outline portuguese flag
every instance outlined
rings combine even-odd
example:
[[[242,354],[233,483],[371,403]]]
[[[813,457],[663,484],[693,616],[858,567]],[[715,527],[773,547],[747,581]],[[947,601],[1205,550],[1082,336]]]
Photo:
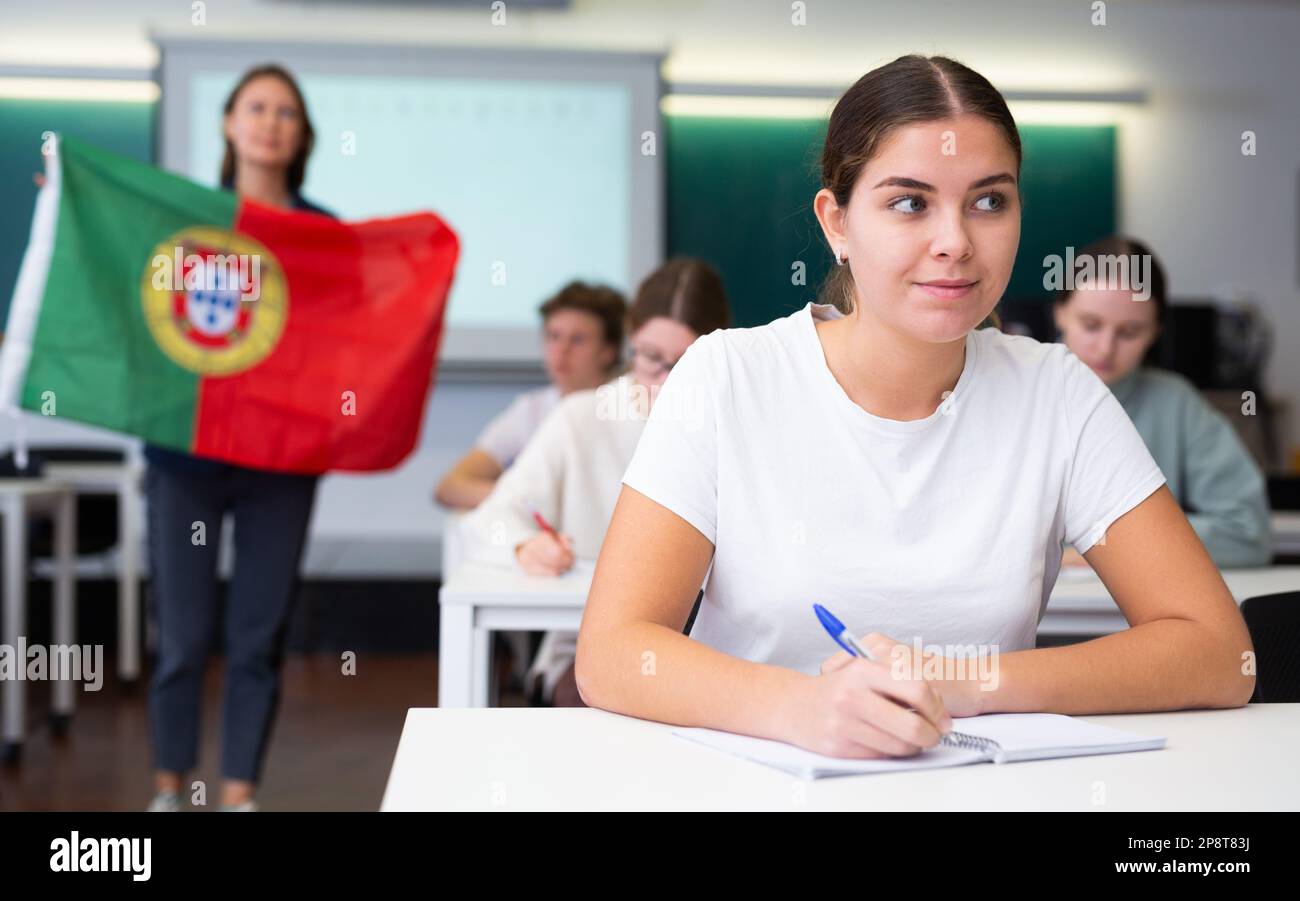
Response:
[[[432,212],[355,223],[253,203],[69,139],[62,139],[50,157],[0,351],[0,411],[21,408],[116,430],[162,446],[249,467],[296,473],[380,470],[399,464],[417,441],[443,330],[445,306],[460,245],[454,232]]]

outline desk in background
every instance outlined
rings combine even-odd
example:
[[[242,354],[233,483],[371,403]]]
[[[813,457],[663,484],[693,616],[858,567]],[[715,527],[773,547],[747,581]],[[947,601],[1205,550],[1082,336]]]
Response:
[[[591,571],[574,572],[555,579],[529,576],[514,567],[500,567],[471,561],[462,564],[440,589],[439,707],[488,706],[491,632],[499,630],[577,630],[590,586]],[[1127,629],[1127,622],[1099,578],[1090,571],[1058,577],[1039,629],[1040,635],[1099,635]],[[1238,604],[1250,597],[1300,589],[1300,566],[1224,570],[1224,578]]]
[[[3,520],[3,611],[0,639],[16,655],[21,639],[27,640],[27,585],[29,574],[27,531],[29,515],[48,515],[54,520],[54,546],[56,565],[52,609],[52,645],[69,648],[74,644],[76,632],[75,608],[76,588],[74,573],[76,550],[76,518],[75,495],[71,485],[47,479],[2,479],[0,483],[0,516]],[[3,708],[1,759],[7,763],[16,761],[20,755],[26,727],[26,679],[13,678],[0,681],[0,704]],[[74,683],[69,679],[56,679],[52,687],[52,718],[57,732],[65,725],[75,706]],[[15,665],[26,668],[29,660],[20,658]]]
[[[1283,511],[1273,513],[1271,518],[1274,541],[1274,550],[1276,555],[1300,556],[1300,511]]]
[[[1235,709],[1082,717],[1087,721],[1168,739],[1165,750],[834,778],[811,782],[674,737],[669,726],[592,709],[562,708],[439,709],[410,708],[381,805],[381,811],[440,810],[902,810],[1071,810],[1084,811],[1165,810],[1300,810],[1300,782],[1295,775],[1295,749],[1300,741],[1300,704],[1254,704]]]
[[[120,679],[129,682],[139,679],[141,669],[140,628],[140,600],[139,596],[143,534],[141,518],[140,483],[144,467],[134,462],[49,462],[44,466],[43,477],[70,484],[78,494],[111,494],[117,497],[118,539],[116,574],[118,581],[118,667]]]
[[[1109,634],[1127,628],[1127,622],[1098,576],[1088,567],[1081,573],[1063,573],[1058,578],[1039,628],[1039,635],[1096,635]],[[1224,580],[1238,605],[1252,597],[1300,590],[1300,566],[1276,566],[1221,570]]]
[[[528,576],[516,567],[500,567],[471,561],[463,563],[440,589],[439,664],[438,706],[443,707],[488,706],[491,636],[496,631],[562,630],[574,632],[578,629],[593,573],[588,568],[556,578]]]

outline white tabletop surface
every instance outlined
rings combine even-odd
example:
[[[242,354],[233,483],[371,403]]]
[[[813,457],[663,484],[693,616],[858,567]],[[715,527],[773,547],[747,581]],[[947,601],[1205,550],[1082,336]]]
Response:
[[[1091,567],[1071,567],[1062,569],[1052,592],[1049,609],[1057,609],[1068,605],[1069,609],[1115,609],[1115,604],[1103,582]],[[1223,569],[1221,573],[1228,588],[1239,604],[1249,598],[1256,596],[1300,590],[1300,565]]]
[[[508,605],[519,606],[579,605],[584,604],[594,570],[594,562],[582,560],[576,568],[560,578],[529,576],[516,567],[495,565],[475,561],[463,562],[443,586],[439,601],[444,604]],[[1115,604],[1102,581],[1090,567],[1063,568],[1053,589],[1049,609],[1115,609]],[[1238,603],[1252,596],[1300,590],[1300,566],[1272,566],[1257,568],[1228,569],[1221,572]]]
[[[1279,554],[1300,554],[1300,511],[1283,511],[1272,514],[1272,528],[1274,535],[1274,544],[1275,552]]]
[[[0,494],[16,496],[34,497],[44,495],[57,495],[66,493],[72,490],[72,485],[66,482],[39,478],[37,479],[0,479]]]
[[[671,736],[671,727],[592,709],[514,708],[464,709],[410,708],[382,803],[382,810],[1061,810],[1300,810],[1300,704],[1256,704],[1237,709],[1083,717],[1088,720],[1167,740],[1165,749],[1112,755],[845,777],[808,781]]]
[[[595,565],[594,561],[580,559],[570,571],[559,577],[532,576],[525,573],[517,566],[501,565],[472,561],[463,562],[443,585],[440,594],[440,603],[444,604],[511,605],[516,606],[583,605],[589,592]]]
[[[123,461],[46,461],[42,471],[47,474],[54,474],[59,478],[66,480],[78,480],[84,478],[99,478],[120,477],[143,472],[143,466]]]

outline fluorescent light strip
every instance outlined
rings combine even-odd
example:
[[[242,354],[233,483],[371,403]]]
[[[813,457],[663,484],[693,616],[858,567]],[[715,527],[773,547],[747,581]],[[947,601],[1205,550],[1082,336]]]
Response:
[[[155,102],[160,94],[158,85],[154,81],[140,80],[31,77],[0,77],[0,98],[13,99],[109,101],[126,102]]]
[[[819,98],[668,94],[661,99],[661,110],[664,115],[671,116],[795,119],[828,119],[835,103],[835,99]]]
[[[661,100],[661,111],[668,116],[677,116],[792,119],[828,119],[836,101],[806,98],[731,96],[679,95],[669,94]],[[1125,104],[1088,101],[1010,101],[1008,105],[1018,124],[1101,125],[1120,124],[1136,112],[1135,108]]]
[[[763,84],[718,84],[695,82],[669,82],[667,95],[662,99],[661,109],[664,115],[718,117],[827,119],[842,90],[826,86]],[[1147,100],[1146,91],[1136,90],[1116,91],[1010,90],[1003,93],[1017,121],[1038,124],[1115,124]]]
[[[670,93],[661,99],[661,109],[664,115],[679,116],[795,119],[827,119],[834,106],[835,98],[803,96],[769,96],[721,93],[716,94]],[[159,86],[151,80],[47,77],[0,77],[0,97],[12,99],[75,100],[133,102],[155,102],[159,96]],[[1102,102],[1089,98],[1076,100],[1010,100],[1009,105],[1017,121],[1026,124],[1115,124],[1133,110],[1130,102]]]

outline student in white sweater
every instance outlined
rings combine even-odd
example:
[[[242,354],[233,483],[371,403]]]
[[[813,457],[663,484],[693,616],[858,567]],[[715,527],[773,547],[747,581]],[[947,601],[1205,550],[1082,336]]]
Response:
[[[624,479],[585,605],[576,658],[577,686],[587,704],[639,718],[776,739],[831,756],[866,758],[913,755],[937,745],[956,717],[1002,712],[1092,714],[1242,706],[1254,691],[1253,645],[1237,605],[1122,406],[1096,374],[1063,346],[980,328],[1009,283],[1020,235],[1020,139],[1004,100],[984,76],[948,58],[908,56],[867,73],[844,94],[830,116],[814,210],[837,263],[822,303],[758,328],[720,330],[693,343],[664,385]],[[1060,568],[1062,539],[1073,544],[1100,575],[1130,628],[1066,647],[1035,647],[1036,628]],[[823,604],[861,639],[874,660],[837,653],[812,605]],[[682,634],[705,574],[708,582],[689,635]]]
[[[517,566],[534,575],[557,576],[569,571],[579,559],[593,561],[597,558],[622,480],[660,386],[684,351],[700,336],[730,324],[729,306],[719,274],[700,260],[675,257],[643,280],[626,318],[633,358],[628,373],[598,388],[569,394],[547,418],[510,469],[497,482],[491,493],[462,523],[470,558]],[[581,706],[571,671],[576,633],[548,633],[529,673],[528,683],[540,678],[542,695],[558,706]],[[531,511],[536,510],[561,534],[558,540],[537,527]]]

